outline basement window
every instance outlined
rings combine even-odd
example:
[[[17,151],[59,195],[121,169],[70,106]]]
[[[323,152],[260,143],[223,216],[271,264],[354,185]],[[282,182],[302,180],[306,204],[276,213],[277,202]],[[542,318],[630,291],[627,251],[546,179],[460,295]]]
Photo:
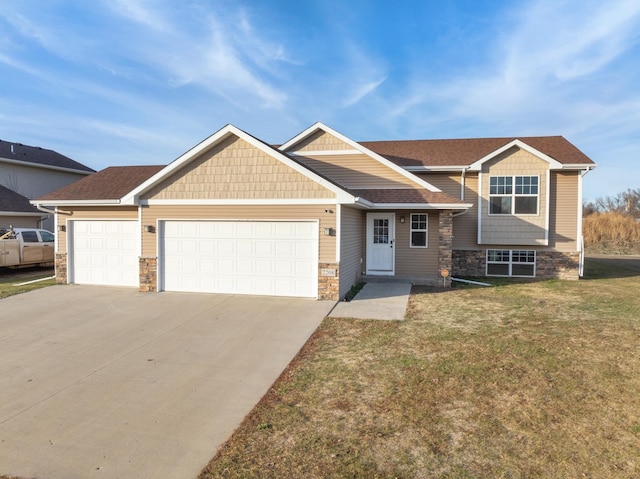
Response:
[[[427,248],[428,220],[428,214],[420,214],[411,214],[410,218],[411,222],[410,227],[410,247],[415,248]]]
[[[535,272],[536,254],[535,250],[487,250],[486,255],[486,276],[535,277]]]

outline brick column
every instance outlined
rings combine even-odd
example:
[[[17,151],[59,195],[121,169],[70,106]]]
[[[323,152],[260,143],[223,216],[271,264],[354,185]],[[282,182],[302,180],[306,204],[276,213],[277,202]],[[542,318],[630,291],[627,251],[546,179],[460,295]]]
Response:
[[[447,269],[451,275],[452,269],[452,251],[453,243],[452,210],[441,210],[439,213],[439,222],[438,267],[438,275],[443,269]]]
[[[56,253],[55,258],[55,276],[56,284],[67,284],[67,253]]]
[[[318,300],[333,300],[337,301],[339,298],[339,265],[336,263],[320,263],[318,273]]]
[[[139,291],[144,292],[153,292],[157,291],[157,258],[147,258],[141,257],[139,260]]]

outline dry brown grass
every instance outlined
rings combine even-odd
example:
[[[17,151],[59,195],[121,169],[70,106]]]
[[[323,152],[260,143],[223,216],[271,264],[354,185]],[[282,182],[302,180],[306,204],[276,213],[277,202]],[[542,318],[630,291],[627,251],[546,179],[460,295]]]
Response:
[[[563,281],[503,285],[488,289],[466,288],[443,293],[437,290],[414,289],[406,321],[394,322],[327,319],[273,387],[214,458],[200,478],[315,478],[338,477],[369,478],[451,478],[502,477],[507,478],[640,477],[640,296],[628,293],[640,289],[640,277],[631,273],[622,276],[601,265],[593,266],[599,277],[575,282]]]
[[[594,252],[619,253],[630,254],[640,253],[640,223],[636,222],[633,217],[613,212],[606,212],[602,213],[593,213],[584,218],[583,225],[583,234],[587,250]]]

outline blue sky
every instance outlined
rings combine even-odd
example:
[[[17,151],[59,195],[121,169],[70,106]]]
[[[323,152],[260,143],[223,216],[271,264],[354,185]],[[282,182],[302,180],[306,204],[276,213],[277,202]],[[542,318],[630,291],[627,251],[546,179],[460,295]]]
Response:
[[[563,135],[598,163],[598,168],[585,177],[586,200],[640,187],[640,3],[636,0],[423,1],[131,0],[2,0],[0,7],[0,139],[51,148],[98,170],[111,165],[166,164],[229,122],[270,143],[282,143],[319,120],[355,140],[455,138],[495,136]]]

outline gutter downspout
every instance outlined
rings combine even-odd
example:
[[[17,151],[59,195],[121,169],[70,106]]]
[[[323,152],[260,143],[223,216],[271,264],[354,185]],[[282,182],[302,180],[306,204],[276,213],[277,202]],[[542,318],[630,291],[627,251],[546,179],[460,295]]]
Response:
[[[584,248],[583,225],[583,202],[582,185],[584,176],[592,169],[588,167],[580,172],[579,183],[579,194],[580,202],[578,205],[578,231],[577,246],[579,250],[579,260],[578,271],[579,277],[584,277]]]
[[[73,214],[70,212],[72,211],[58,210],[52,210],[47,208],[43,206],[39,203],[35,203],[34,206],[40,211],[50,214],[54,215],[57,213],[69,215]]]
[[[462,167],[461,176],[461,185],[460,196],[460,200],[464,202],[465,194],[464,196],[465,188],[465,184],[466,170],[470,167],[468,166],[463,168]],[[463,210],[463,211],[453,214],[452,217],[455,217],[463,215],[467,213],[468,213],[468,209]]]

